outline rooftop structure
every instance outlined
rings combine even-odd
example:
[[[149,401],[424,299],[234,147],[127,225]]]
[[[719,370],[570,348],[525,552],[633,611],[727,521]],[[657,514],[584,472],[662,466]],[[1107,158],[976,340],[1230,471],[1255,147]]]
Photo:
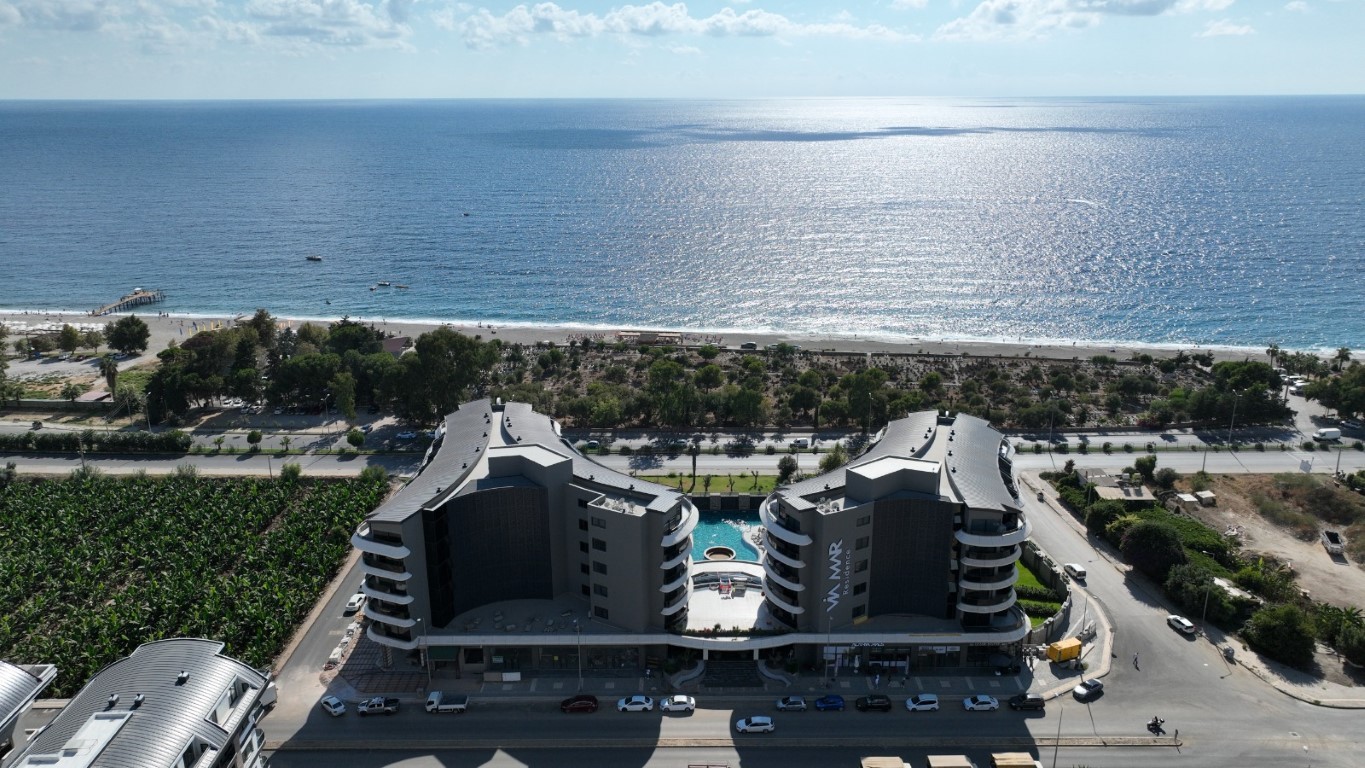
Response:
[[[263,711],[260,700],[269,682],[263,673],[222,654],[222,642],[199,639],[170,639],[140,645],[129,657],[113,663],[96,674],[51,723],[6,764],[17,768],[260,768],[265,764],[261,752],[264,737],[255,725]]]

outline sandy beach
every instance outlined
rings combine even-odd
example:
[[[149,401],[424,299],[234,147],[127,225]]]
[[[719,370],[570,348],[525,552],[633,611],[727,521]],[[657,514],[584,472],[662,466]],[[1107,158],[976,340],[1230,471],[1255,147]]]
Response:
[[[760,349],[769,344],[789,343],[808,351],[831,351],[880,354],[916,354],[1024,357],[1067,360],[1105,354],[1124,361],[1136,354],[1147,353],[1159,358],[1173,355],[1178,348],[1190,352],[1212,352],[1217,360],[1267,359],[1263,349],[1200,346],[1076,343],[1044,343],[918,339],[891,340],[814,334],[741,332],[721,334],[678,329],[686,345],[709,343],[731,348],[752,342]],[[364,321],[392,335],[416,337],[443,325],[466,335],[529,345],[545,341],[561,344],[586,338],[616,342],[618,333],[640,330],[625,327],[613,330],[590,329],[563,326],[427,323],[400,321]],[[200,331],[231,326],[235,318],[158,314],[153,307],[151,312],[135,312],[151,329],[150,354],[165,348],[173,340],[182,341]],[[63,323],[96,328],[125,315],[115,314],[97,317],[75,313],[0,313],[0,321],[10,329],[10,344],[16,338],[44,327],[59,329]],[[297,328],[306,322],[324,324],[329,321],[280,318],[281,327]]]

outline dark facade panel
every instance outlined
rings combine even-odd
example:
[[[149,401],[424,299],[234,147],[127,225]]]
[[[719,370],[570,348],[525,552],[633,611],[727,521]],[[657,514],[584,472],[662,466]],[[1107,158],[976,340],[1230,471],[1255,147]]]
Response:
[[[554,598],[550,525],[547,492],[543,488],[514,487],[489,490],[455,498],[447,504],[450,535],[450,569],[453,585],[453,616],[492,602],[523,599],[550,599]]]
[[[873,616],[888,614],[909,614],[951,618],[951,611],[945,617],[946,596],[951,579],[954,506],[938,500],[885,499],[875,503],[872,542],[869,614]]]

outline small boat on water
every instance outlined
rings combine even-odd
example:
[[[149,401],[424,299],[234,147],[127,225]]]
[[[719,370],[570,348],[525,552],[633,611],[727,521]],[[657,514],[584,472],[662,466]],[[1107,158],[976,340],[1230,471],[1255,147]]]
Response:
[[[378,281],[377,284],[378,286],[387,287],[391,285],[391,281]]]
[[[314,262],[320,262],[324,259],[319,255],[314,255],[307,255],[306,260]]]
[[[398,289],[409,289],[410,287],[409,285],[401,284],[397,284],[393,286]]]

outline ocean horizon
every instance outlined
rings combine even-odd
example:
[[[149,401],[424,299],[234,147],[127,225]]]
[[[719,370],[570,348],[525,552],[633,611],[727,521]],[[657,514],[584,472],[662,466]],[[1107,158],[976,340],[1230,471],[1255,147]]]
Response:
[[[1316,351],[1365,346],[1365,295],[1357,280],[1365,263],[1365,153],[1359,152],[1365,97],[1230,97],[1203,99],[853,99],[700,101],[0,102],[0,267],[0,308],[83,314],[138,287],[164,290],[168,301],[142,309],[185,316],[235,316],[263,307],[285,318],[566,328],[586,332],[631,329],[814,335],[866,339],[1264,349],[1269,344]]]

